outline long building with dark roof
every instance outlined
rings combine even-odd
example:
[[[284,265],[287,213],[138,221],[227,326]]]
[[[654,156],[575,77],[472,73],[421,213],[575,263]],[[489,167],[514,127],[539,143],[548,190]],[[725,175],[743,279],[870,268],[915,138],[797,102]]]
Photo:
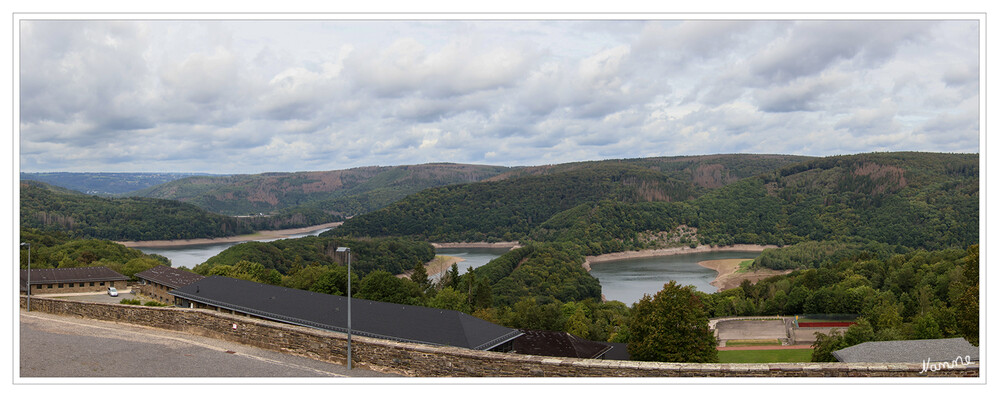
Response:
[[[50,294],[96,292],[106,291],[108,287],[125,288],[129,278],[106,267],[80,267],[72,268],[31,269],[30,274],[31,294]],[[20,272],[20,292],[27,292],[28,284],[28,270],[23,268]]]
[[[182,287],[205,278],[204,276],[188,271],[176,269],[169,266],[160,265],[142,272],[136,273],[135,276],[141,284],[140,287],[142,294],[153,298],[164,303],[173,303],[174,297],[169,293],[174,289]]]
[[[211,276],[171,291],[178,306],[192,308],[204,308],[237,313],[285,323],[338,332],[347,332],[347,297],[337,296],[275,286],[220,276]],[[458,311],[373,301],[353,298],[351,302],[352,320],[352,334],[376,338],[443,346],[452,346],[478,350],[510,351],[512,343],[522,332],[491,323]]]

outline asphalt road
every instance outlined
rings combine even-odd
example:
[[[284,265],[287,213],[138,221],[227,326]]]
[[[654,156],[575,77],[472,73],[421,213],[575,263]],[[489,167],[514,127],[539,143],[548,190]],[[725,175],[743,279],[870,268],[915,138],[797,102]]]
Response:
[[[22,309],[20,313],[20,361],[19,376],[23,379],[38,377],[74,378],[81,377],[141,377],[145,378],[168,377],[222,377],[287,378],[320,377],[338,378],[347,377],[383,377],[392,375],[356,368],[348,372],[344,366],[219,340],[149,327],[33,312],[27,312]]]

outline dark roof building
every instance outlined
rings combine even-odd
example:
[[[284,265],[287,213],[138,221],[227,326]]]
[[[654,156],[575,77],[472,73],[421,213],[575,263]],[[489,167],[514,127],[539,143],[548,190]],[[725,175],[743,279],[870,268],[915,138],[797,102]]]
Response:
[[[927,361],[932,362],[950,362],[958,358],[965,362],[969,357],[972,362],[979,362],[979,348],[972,345],[963,338],[911,340],[872,342],[867,342],[832,352],[837,361],[848,363],[868,362],[879,363],[919,363]]]
[[[182,287],[205,278],[204,276],[192,272],[176,269],[169,266],[160,265],[139,273],[134,274],[136,278],[150,282],[156,283],[173,289]]]
[[[559,357],[629,360],[629,356],[627,352],[626,344],[615,344],[604,342],[590,341],[565,332],[537,330],[521,330],[524,334],[513,341],[513,353]]]
[[[141,286],[139,288],[142,294],[153,298],[164,303],[172,303],[174,298],[169,293],[174,289],[179,288],[197,281],[205,277],[189,271],[185,271],[166,266],[161,265],[136,274],[135,277],[140,280]]]
[[[120,282],[118,286],[124,286],[129,278],[106,267],[80,267],[72,268],[31,269],[30,282],[33,287],[32,294],[46,292],[83,292],[91,290],[98,291],[102,290],[108,286],[115,286],[115,282]],[[20,272],[20,291],[27,292],[28,270],[23,268]],[[49,291],[49,289],[55,289],[58,285],[57,291]]]
[[[222,309],[266,319],[297,325],[340,332],[347,332],[347,297],[337,296],[269,285],[220,276],[211,276],[173,290],[177,305],[186,307]],[[353,298],[351,302],[352,308],[352,332],[357,335],[407,342],[460,347],[479,350],[508,350],[512,340],[523,334],[519,331],[497,325],[457,311],[372,301]]]

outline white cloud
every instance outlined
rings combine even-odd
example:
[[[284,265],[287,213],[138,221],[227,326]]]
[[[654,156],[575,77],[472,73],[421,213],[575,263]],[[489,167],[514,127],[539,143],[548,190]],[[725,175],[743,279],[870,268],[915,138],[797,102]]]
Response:
[[[755,152],[823,155],[879,150],[978,151],[979,54],[977,21],[752,21],[748,20],[650,21],[70,21],[23,21],[20,34],[20,162],[24,171],[127,170],[237,173],[307,170],[444,161],[523,165],[608,158],[731,152]]]

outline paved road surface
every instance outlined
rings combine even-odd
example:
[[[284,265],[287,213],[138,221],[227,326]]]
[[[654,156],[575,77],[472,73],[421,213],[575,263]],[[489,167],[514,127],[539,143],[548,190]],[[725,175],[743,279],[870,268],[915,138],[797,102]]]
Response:
[[[22,309],[20,313],[20,378],[45,377],[266,377],[296,378],[301,377],[382,377],[391,375],[356,368],[348,372],[344,366],[224,341],[154,328],[35,312],[26,312]]]

